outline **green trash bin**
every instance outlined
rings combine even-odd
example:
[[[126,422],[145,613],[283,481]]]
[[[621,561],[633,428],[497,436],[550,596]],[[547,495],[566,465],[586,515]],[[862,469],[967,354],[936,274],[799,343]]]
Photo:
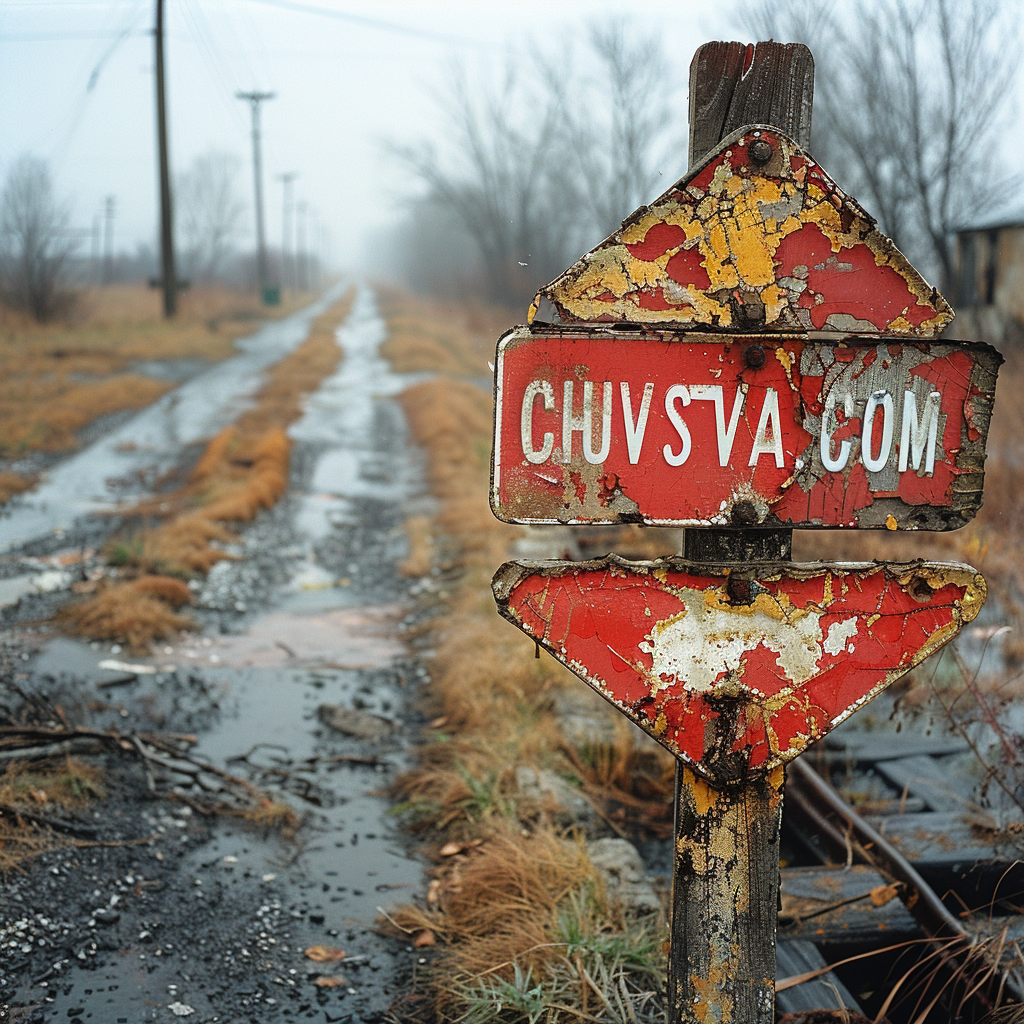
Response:
[[[263,304],[270,306],[279,305],[281,300],[279,286],[264,286],[262,293],[262,298]]]

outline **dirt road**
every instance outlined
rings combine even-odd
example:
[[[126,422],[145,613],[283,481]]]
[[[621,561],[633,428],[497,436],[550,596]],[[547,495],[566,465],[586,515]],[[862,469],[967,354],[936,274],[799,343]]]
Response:
[[[140,496],[164,471],[197,456],[197,443],[231,420],[259,384],[261,373],[301,342],[313,317],[336,295],[245,340],[239,355],[193,378],[143,412],[124,420],[53,470],[36,494],[14,501],[0,523],[0,618],[5,689],[0,702],[14,708],[30,693],[58,702],[71,721],[129,732],[159,731],[196,734],[195,754],[244,777],[290,803],[304,818],[295,840],[192,811],[187,798],[209,787],[209,779],[169,774],[130,757],[106,754],[107,794],[74,846],[44,853],[8,876],[0,896],[0,1004],[10,1005],[10,1020],[115,1021],[383,1021],[416,965],[419,951],[371,931],[378,907],[411,897],[421,885],[421,866],[407,856],[389,815],[384,785],[404,764],[416,725],[410,697],[425,674],[402,635],[416,613],[397,565],[406,554],[405,519],[428,510],[418,453],[410,448],[396,395],[405,384],[376,353],[385,331],[371,290],[361,287],[338,337],[345,356],[289,430],[294,443],[289,491],[283,500],[240,532],[241,542],[194,590],[201,629],[137,659],[115,645],[79,642],[57,635],[45,620],[98,561],[97,551],[117,522],[104,514],[119,500]],[[304,951],[326,946],[328,959],[312,960]]]

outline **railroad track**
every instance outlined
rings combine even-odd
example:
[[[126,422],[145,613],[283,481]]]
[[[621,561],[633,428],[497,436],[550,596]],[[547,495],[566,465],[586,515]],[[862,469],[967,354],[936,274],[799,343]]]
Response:
[[[777,956],[779,980],[823,972],[801,984],[780,987],[776,1001],[778,1014],[798,1015],[821,1007],[858,1013],[873,1021],[880,1012],[894,1024],[916,1022],[979,1021],[996,1006],[1024,1001],[1024,823],[1019,808],[983,809],[972,802],[974,781],[964,769],[966,745],[948,737],[918,739],[839,731],[788,768],[783,835],[783,860]]]

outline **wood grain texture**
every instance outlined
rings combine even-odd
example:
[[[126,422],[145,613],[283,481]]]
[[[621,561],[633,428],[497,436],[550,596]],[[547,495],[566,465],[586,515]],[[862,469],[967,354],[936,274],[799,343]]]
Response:
[[[681,764],[677,768],[677,798],[669,982],[669,1024],[705,1024],[725,1020],[741,1024],[770,1024],[774,1019],[775,939],[779,876],[779,845],[783,773],[729,790],[715,790]]]
[[[706,43],[697,50],[690,67],[690,136],[689,159],[691,167],[731,132],[748,124],[768,124],[781,129],[805,149],[809,148],[813,91],[814,62],[810,50],[803,44],[783,44],[770,41],[748,44],[718,41]]]

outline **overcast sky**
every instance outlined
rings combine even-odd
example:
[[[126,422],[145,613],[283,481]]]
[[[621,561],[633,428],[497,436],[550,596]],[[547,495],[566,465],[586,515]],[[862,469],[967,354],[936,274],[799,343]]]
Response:
[[[297,171],[296,198],[305,198],[331,227],[335,252],[350,251],[356,262],[375,228],[396,222],[398,197],[409,184],[382,152],[382,139],[409,140],[439,130],[438,115],[428,89],[442,83],[453,58],[501,61],[508,46],[581,34],[591,19],[625,14],[641,29],[660,29],[682,83],[695,48],[707,39],[737,36],[723,6],[685,0],[622,3],[518,0],[497,5],[457,0],[360,4],[349,0],[166,0],[171,165],[179,171],[212,146],[245,158],[242,196],[251,201],[249,108],[234,97],[237,90],[271,90],[277,97],[263,106],[265,182],[269,239],[277,245],[281,232],[282,172]],[[154,0],[0,0],[0,176],[23,151],[49,160],[59,191],[73,199],[75,225],[87,231],[107,195],[116,196],[118,249],[155,238],[156,188],[152,27]]]
[[[282,172],[297,171],[296,198],[307,200],[329,226],[341,265],[358,264],[372,232],[397,222],[402,193],[416,185],[382,147],[384,140],[407,141],[439,133],[442,125],[429,88],[442,85],[453,59],[501,63],[510,45],[544,44],[583,34],[591,20],[624,15],[641,31],[658,31],[679,79],[680,129],[685,120],[685,78],[693,52],[700,43],[715,38],[744,38],[734,16],[740,0],[633,0],[629,4],[590,0],[511,0],[501,4],[464,0],[378,0],[371,4],[345,0],[166,0],[171,166],[179,171],[211,147],[229,151],[244,160],[239,192],[248,204],[252,197],[248,105],[235,98],[236,90],[271,90],[277,97],[263,106],[264,158],[269,242],[277,246],[281,235]],[[49,160],[59,191],[73,200],[75,226],[87,232],[108,194],[117,198],[117,249],[129,249],[156,236],[156,188],[152,27],[155,0],[0,0],[0,177],[20,153],[29,152]],[[682,151],[677,168],[666,168],[666,175],[685,169]],[[1019,151],[1019,133],[1011,133],[1014,151]],[[828,168],[842,183],[841,168]],[[1019,163],[1020,152],[1006,154]]]

